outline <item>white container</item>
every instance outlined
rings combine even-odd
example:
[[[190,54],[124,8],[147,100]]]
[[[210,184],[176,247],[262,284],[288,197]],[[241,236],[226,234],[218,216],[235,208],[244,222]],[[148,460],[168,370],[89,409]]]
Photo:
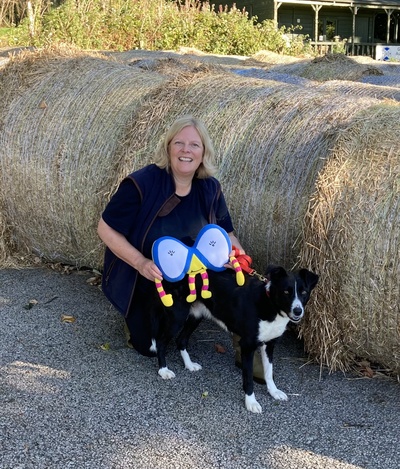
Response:
[[[391,60],[399,61],[400,63],[400,45],[377,45],[376,48],[376,60],[388,61]]]

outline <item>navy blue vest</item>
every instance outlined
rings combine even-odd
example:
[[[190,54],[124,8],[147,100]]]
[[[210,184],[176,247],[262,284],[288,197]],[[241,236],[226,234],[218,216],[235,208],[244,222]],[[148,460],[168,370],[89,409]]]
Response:
[[[153,164],[131,173],[127,178],[138,188],[141,199],[141,208],[134,225],[135,227],[127,237],[128,241],[141,252],[148,232],[154,221],[159,216],[164,216],[171,212],[181,200],[175,194],[175,185],[172,175]],[[138,274],[137,270],[118,258],[110,249],[106,248],[102,281],[102,289],[109,301],[124,315],[128,315],[134,292]],[[219,182],[213,176],[205,179],[199,179],[202,190],[203,202],[209,214],[208,223],[216,223],[216,210],[221,190]]]

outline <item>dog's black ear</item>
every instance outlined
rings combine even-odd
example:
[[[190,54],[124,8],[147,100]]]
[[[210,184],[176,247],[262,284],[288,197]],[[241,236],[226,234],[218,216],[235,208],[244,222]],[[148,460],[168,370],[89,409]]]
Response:
[[[318,281],[319,277],[318,275],[312,272],[307,269],[304,268],[299,270],[299,275],[300,277],[310,289],[311,290],[316,286]]]
[[[287,272],[286,271],[283,267],[274,265],[269,265],[267,268],[266,273],[266,277],[270,280],[280,278],[287,276]]]

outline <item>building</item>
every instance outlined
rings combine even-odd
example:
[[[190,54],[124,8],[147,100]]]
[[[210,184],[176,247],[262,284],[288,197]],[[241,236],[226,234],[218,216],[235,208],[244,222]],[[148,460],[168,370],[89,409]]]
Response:
[[[243,1],[239,0],[235,2],[237,9],[245,8],[251,16],[257,16],[258,21],[269,19],[274,20],[279,27],[284,26],[288,28],[301,26],[300,33],[306,35],[315,43],[346,39],[350,43],[363,43],[367,44],[378,43],[395,44],[400,42],[399,24],[400,20],[400,0],[263,0]],[[232,6],[233,2],[225,2]]]

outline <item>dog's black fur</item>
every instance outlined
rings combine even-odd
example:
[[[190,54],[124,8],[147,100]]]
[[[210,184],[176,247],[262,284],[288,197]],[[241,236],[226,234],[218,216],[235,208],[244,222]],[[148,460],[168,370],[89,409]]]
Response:
[[[298,323],[304,315],[304,309],[310,297],[311,292],[318,282],[318,276],[306,269],[301,269],[295,272],[287,272],[283,267],[271,266],[267,269],[266,278],[269,282],[264,282],[255,277],[246,276],[245,285],[240,287],[236,282],[235,273],[230,269],[220,272],[209,271],[209,289],[212,293],[211,299],[203,299],[200,295],[194,304],[187,303],[184,283],[170,285],[175,305],[166,309],[163,315],[152,316],[153,327],[152,350],[157,353],[160,376],[166,379],[174,377],[174,373],[166,365],[166,347],[179,328],[183,327],[177,338],[177,344],[187,369],[194,371],[201,369],[200,365],[192,362],[187,351],[187,347],[190,336],[204,318],[212,319],[225,329],[240,336],[243,384],[246,409],[259,414],[262,410],[254,395],[253,370],[253,360],[255,351],[260,348],[268,392],[276,399],[286,400],[287,396],[274,385],[272,361],[275,339],[283,334],[289,322]]]

